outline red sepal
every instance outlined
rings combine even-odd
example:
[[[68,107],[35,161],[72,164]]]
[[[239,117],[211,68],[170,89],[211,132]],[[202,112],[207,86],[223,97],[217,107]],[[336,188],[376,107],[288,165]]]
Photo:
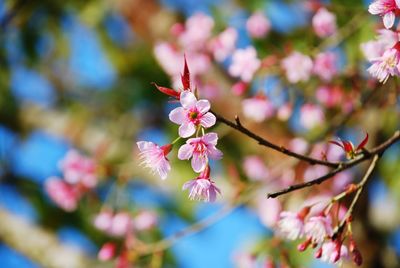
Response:
[[[190,73],[187,62],[186,57],[186,55],[184,55],[184,68],[182,76],[181,74],[181,78],[183,89],[184,90],[190,90],[191,86],[190,79]]]
[[[358,145],[356,151],[363,149],[366,144],[367,144],[369,137],[368,133],[366,133],[366,135],[362,142]]]
[[[159,86],[157,84],[153,82],[152,84],[155,85],[158,90],[163,93],[174,98],[179,100],[180,96],[180,93],[170,88]]]

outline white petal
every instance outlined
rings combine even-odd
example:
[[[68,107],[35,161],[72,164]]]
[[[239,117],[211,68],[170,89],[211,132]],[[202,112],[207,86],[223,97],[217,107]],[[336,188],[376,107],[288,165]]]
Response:
[[[189,91],[183,91],[180,96],[180,101],[183,108],[188,109],[195,107],[197,100],[193,93]]]
[[[395,16],[394,12],[390,12],[386,13],[383,17],[383,21],[385,28],[390,29],[393,25],[395,20]]]
[[[169,113],[169,119],[173,122],[177,124],[182,124],[185,120],[187,117],[186,118],[186,113],[184,109],[181,107],[177,107],[179,108],[176,108]]]
[[[203,127],[208,128],[214,125],[216,121],[216,118],[212,113],[208,112],[201,117],[200,122],[200,123]]]
[[[205,100],[204,99],[197,101],[196,106],[196,107],[200,113],[204,114],[204,113],[208,112],[210,108],[210,104],[208,100]]]
[[[179,136],[183,138],[187,138],[191,136],[195,133],[196,129],[193,123],[191,122],[184,122],[179,128]]]

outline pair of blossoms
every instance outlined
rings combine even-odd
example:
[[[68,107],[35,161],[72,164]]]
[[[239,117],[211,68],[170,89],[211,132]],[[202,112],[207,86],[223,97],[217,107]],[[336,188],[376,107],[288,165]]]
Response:
[[[137,145],[140,151],[140,156],[143,165],[151,169],[154,173],[158,173],[162,179],[166,179],[171,167],[167,156],[172,149],[174,143],[181,138],[187,138],[186,143],[179,148],[177,157],[181,160],[187,160],[191,159],[191,166],[196,173],[200,173],[196,178],[186,182],[183,186],[183,190],[189,190],[189,199],[194,200],[202,200],[206,202],[212,202],[216,201],[217,193],[222,193],[210,177],[209,159],[218,160],[222,158],[222,152],[216,148],[218,136],[215,132],[205,133],[205,129],[213,126],[216,122],[216,118],[210,111],[210,105],[209,101],[204,99],[198,100],[194,94],[190,89],[190,78],[185,79],[184,76],[189,77],[189,73],[185,61],[185,66],[186,74],[182,77],[182,81],[185,89],[180,93],[173,90],[157,86],[158,89],[164,93],[179,99],[181,106],[176,108],[170,112],[169,119],[174,123],[180,125],[178,133],[179,137],[171,144],[160,146],[152,142],[144,141],[138,141]],[[195,134],[196,138],[188,138]],[[200,131],[203,135],[199,136]]]
[[[385,83],[390,76],[400,76],[400,40],[397,31],[385,30],[381,30],[377,42],[362,45],[362,48],[367,58],[371,63],[371,65],[368,69],[368,72],[380,82]],[[400,10],[400,0],[377,0],[370,4],[368,11],[374,15],[378,15],[382,16],[384,27],[389,30],[394,24],[396,16]]]

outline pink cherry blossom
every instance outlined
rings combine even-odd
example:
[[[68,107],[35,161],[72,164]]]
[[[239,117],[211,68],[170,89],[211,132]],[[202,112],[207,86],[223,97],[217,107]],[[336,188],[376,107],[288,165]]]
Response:
[[[336,15],[330,12],[325,8],[323,7],[317,11],[312,20],[313,29],[318,36],[322,38],[327,37],[335,33],[336,33],[337,28],[336,23]]]
[[[179,41],[183,48],[190,51],[199,50],[203,48],[206,42],[209,38],[211,36],[211,32],[214,25],[214,21],[213,18],[206,15],[202,13],[196,13],[186,20],[184,33],[183,31],[179,37]]]
[[[111,226],[112,225],[113,215],[112,211],[108,210],[103,210],[97,215],[96,216],[93,223],[94,223],[94,226],[98,229],[106,232]]]
[[[379,80],[379,82],[385,83],[390,76],[400,75],[399,65],[400,55],[398,48],[393,48],[385,51],[383,55],[371,61],[372,65],[368,68],[368,71],[371,75]]]
[[[313,68],[313,63],[310,57],[296,51],[291,53],[288,57],[284,58],[281,63],[282,68],[285,70],[288,81],[292,83],[296,83],[302,81],[308,81]]]
[[[115,256],[116,250],[117,247],[115,243],[110,242],[106,242],[101,248],[98,253],[98,259],[102,261],[106,261],[110,260]]]
[[[256,12],[250,16],[246,23],[246,28],[250,36],[254,38],[261,38],[265,36],[269,31],[271,27],[271,25],[269,21],[266,16],[262,13],[260,12]]]
[[[210,108],[210,104],[208,100],[203,99],[198,101],[195,96],[192,92],[187,91],[183,91],[180,96],[180,102],[182,106],[175,109],[171,111],[169,115],[169,119],[173,122],[180,125],[179,130],[179,136],[186,138],[192,136],[196,132],[196,128],[200,125],[205,128],[209,128],[215,124],[216,120],[215,116],[212,113],[208,112]]]
[[[268,178],[269,172],[269,171],[264,162],[260,157],[256,156],[249,156],[244,159],[243,166],[244,171],[247,177],[252,180],[257,181],[262,181]]]
[[[132,220],[129,214],[125,212],[119,212],[114,215],[111,225],[108,231],[108,233],[114,236],[123,236],[127,234],[131,227],[131,222]]]
[[[292,114],[293,110],[293,106],[292,104],[288,102],[278,108],[277,115],[277,117],[279,120],[286,121],[289,119]]]
[[[96,164],[94,160],[90,158],[84,156],[75,150],[70,150],[68,152],[63,160],[61,160],[60,165],[62,172],[63,172],[65,181],[71,184],[75,184],[80,183],[88,188],[92,188],[96,186],[97,182],[96,168]]]
[[[305,234],[307,238],[310,238],[312,243],[318,244],[323,242],[327,236],[328,237],[329,237],[333,235],[332,223],[330,218],[326,216],[313,216],[308,219],[305,224],[304,229]]]
[[[326,81],[330,81],[333,77],[333,76],[337,74],[337,69],[336,65],[337,57],[335,53],[331,52],[322,52],[324,53],[319,53],[316,57],[314,63],[313,72],[317,75],[323,80]]]
[[[364,55],[365,58],[369,61],[371,61],[377,58],[382,56],[385,51],[385,46],[381,42],[374,40],[366,42],[360,44],[360,46],[361,50]]]
[[[217,193],[221,194],[220,190],[210,178],[210,170],[208,166],[203,172],[196,178],[185,183],[182,188],[184,190],[189,190],[189,200],[195,200],[207,202],[214,202],[216,199]]]
[[[322,261],[330,263],[337,263],[341,258],[345,258],[348,256],[348,252],[347,247],[336,241],[329,241],[325,243],[324,243],[320,249],[321,251],[321,255],[320,257]]]
[[[324,113],[321,107],[317,105],[311,104],[305,104],[301,107],[300,112],[300,121],[301,125],[307,129],[311,129],[323,123],[323,122],[325,118]]]
[[[153,173],[158,173],[162,179],[166,179],[169,172],[171,168],[169,162],[169,161],[166,157],[169,152],[173,149],[171,144],[165,145],[161,147],[154,143],[145,141],[138,141],[137,145],[140,151],[139,155],[142,161],[142,164],[146,167],[151,169]]]
[[[257,57],[257,53],[254,47],[250,46],[244,49],[237,49],[233,54],[232,59],[232,63],[229,67],[228,71],[231,76],[235,77],[239,77],[242,81],[246,82],[250,82],[252,80],[253,76],[258,69],[261,65],[261,61]]]
[[[70,212],[76,210],[80,196],[80,194],[78,190],[75,186],[71,185],[60,179],[55,177],[51,177],[45,181],[45,189],[51,199],[55,203],[61,208],[66,211]]]
[[[257,203],[257,211],[260,218],[260,220],[266,227],[273,228],[275,227],[279,220],[281,211],[282,211],[282,207],[281,203],[278,199],[274,198],[270,198],[270,199],[265,198],[265,194],[263,194],[259,199]]]
[[[304,139],[299,137],[292,139],[289,144],[289,149],[299,154],[305,154],[309,146],[308,142]]]
[[[152,228],[157,225],[158,220],[157,215],[155,212],[149,210],[145,210],[140,212],[134,217],[132,224],[135,230],[142,231],[148,230]]]
[[[342,105],[344,98],[345,98],[344,93],[342,88],[338,86],[320,86],[319,88],[318,86],[316,93],[316,97],[319,102],[325,106],[329,108],[338,105]]]
[[[212,52],[215,59],[220,62],[224,61],[234,50],[238,35],[236,30],[237,29],[230,27],[226,29],[216,37],[210,41],[209,46],[210,51]]]
[[[231,90],[234,95],[240,96],[244,94],[248,88],[248,84],[242,81],[238,81],[240,82],[236,82],[232,87]]]
[[[187,160],[192,158],[191,163],[192,167],[195,172],[199,172],[203,171],[206,167],[208,163],[208,158],[216,160],[222,158],[222,152],[216,148],[218,137],[216,133],[208,133],[201,137],[188,139],[185,144],[181,146],[178,152],[178,158],[181,160]]]
[[[295,240],[300,238],[303,237],[304,233],[304,221],[302,217],[300,217],[299,213],[295,213],[287,211],[284,211],[280,213],[280,218],[277,225],[278,231],[279,234],[286,238],[291,240]]]
[[[261,97],[257,96],[256,97],[245,99],[242,101],[242,105],[243,113],[245,117],[252,120],[256,122],[261,122],[273,116],[275,110],[271,101],[265,97]]]
[[[394,23],[395,19],[395,11],[398,9],[400,1],[396,0],[375,0],[374,2],[370,4],[368,10],[371,14],[376,15],[380,15],[381,17],[382,15],[384,27],[388,29],[392,27]]]

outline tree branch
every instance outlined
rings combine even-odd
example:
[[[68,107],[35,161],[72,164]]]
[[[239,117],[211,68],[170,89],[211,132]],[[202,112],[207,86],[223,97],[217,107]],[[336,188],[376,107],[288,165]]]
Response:
[[[387,140],[371,150],[367,153],[363,154],[362,157],[346,162],[341,163],[338,167],[333,170],[325,175],[313,180],[306,182],[293,185],[279,191],[273,193],[269,193],[266,198],[275,198],[279,196],[293,191],[312,186],[312,185],[319,184],[325,181],[340,172],[347,169],[359,164],[364,161],[383,154],[383,152],[393,144],[400,140],[400,132],[399,130],[394,133],[392,137]]]

